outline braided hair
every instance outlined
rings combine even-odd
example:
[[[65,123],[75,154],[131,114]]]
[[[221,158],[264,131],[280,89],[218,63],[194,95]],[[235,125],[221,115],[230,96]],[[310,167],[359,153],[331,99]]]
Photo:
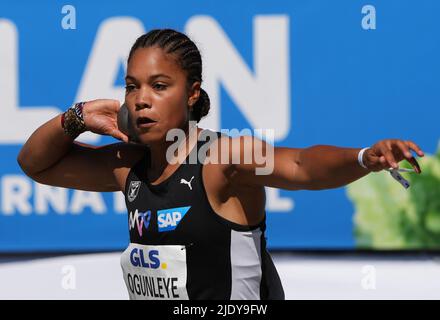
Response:
[[[202,82],[202,61],[200,53],[197,47],[191,39],[183,33],[170,29],[155,29],[137,38],[129,53],[128,62],[136,50],[140,48],[157,47],[161,48],[168,54],[174,55],[182,69],[187,72],[187,80],[190,87],[195,82]],[[199,122],[201,118],[207,115],[210,109],[210,100],[208,94],[201,88],[199,98],[192,108],[192,118],[198,122]]]

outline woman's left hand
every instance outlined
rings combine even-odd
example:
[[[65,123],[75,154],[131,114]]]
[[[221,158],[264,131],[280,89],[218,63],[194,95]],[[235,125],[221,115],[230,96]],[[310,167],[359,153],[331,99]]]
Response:
[[[411,141],[407,141],[396,139],[386,139],[378,142],[369,149],[364,152],[363,157],[363,162],[370,171],[379,171],[390,168],[398,168],[398,163],[405,159],[410,163],[417,173],[421,173],[420,166],[412,154],[411,150],[415,151],[418,156],[422,157],[425,155],[418,145]]]

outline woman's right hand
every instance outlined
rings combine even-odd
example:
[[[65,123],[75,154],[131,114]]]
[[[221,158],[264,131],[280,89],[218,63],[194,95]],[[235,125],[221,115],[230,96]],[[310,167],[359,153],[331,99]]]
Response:
[[[83,116],[86,128],[88,130],[94,133],[102,135],[109,135],[117,139],[125,142],[129,141],[128,137],[124,133],[119,130],[117,123],[117,118],[118,112],[120,108],[120,104],[118,100],[108,99],[98,99],[96,100],[88,101],[84,103],[83,110]]]

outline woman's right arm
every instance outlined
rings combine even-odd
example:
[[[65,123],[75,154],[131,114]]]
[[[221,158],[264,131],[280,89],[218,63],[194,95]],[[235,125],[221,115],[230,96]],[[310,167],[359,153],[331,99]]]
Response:
[[[123,191],[125,181],[121,178],[135,161],[142,155],[143,146],[124,143],[117,143],[99,147],[92,146],[76,142],[68,135],[64,131],[61,125],[61,114],[39,127],[30,137],[22,148],[17,158],[19,165],[28,176],[39,183],[55,186],[82,190],[103,192],[110,191]],[[100,134],[109,135],[126,142],[128,138],[117,129],[117,113],[120,107],[118,101],[101,99],[87,102],[83,108],[84,120],[87,130]]]

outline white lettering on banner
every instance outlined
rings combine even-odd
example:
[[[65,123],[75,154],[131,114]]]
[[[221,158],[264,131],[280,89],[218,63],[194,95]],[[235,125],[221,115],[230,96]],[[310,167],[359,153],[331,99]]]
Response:
[[[56,212],[60,214],[65,214],[67,210],[67,189],[40,184],[36,184],[35,193],[35,200],[34,198],[35,206],[35,212],[38,214],[48,214],[48,206],[49,202]]]
[[[224,86],[244,115],[255,128],[276,128],[274,140],[280,140],[286,137],[290,128],[289,31],[289,19],[284,14],[254,17],[254,71],[250,70],[219,24],[210,16],[195,16],[189,19],[185,29],[201,48],[205,66],[204,70],[205,86],[210,95],[212,103],[215,107],[211,109],[210,116],[203,120],[207,127],[218,131],[220,127],[220,83]],[[105,20],[100,26],[76,96],[75,101],[79,101],[105,97],[122,100],[124,96],[124,88],[114,85],[120,65],[126,68],[126,60],[130,47],[138,36],[144,32],[144,27],[139,20],[129,17],[116,17]],[[62,111],[55,107],[41,107],[19,108],[18,103],[18,52],[17,47],[18,37],[15,25],[10,20],[0,19],[0,42],[2,46],[0,53],[0,95],[2,99],[2,110],[4,116],[0,118],[0,144],[14,144],[24,142],[38,126]],[[101,137],[89,132],[78,137],[81,142],[98,142]],[[20,122],[21,126],[13,125]]]
[[[231,41],[216,20],[209,16],[193,16],[186,24],[185,31],[198,45],[204,58],[204,86],[209,94],[213,107],[210,111],[210,116],[202,120],[204,126],[218,131],[220,123],[220,84],[222,84],[229,94],[236,105],[254,128],[275,128],[275,140],[282,140],[288,135],[290,126],[290,84],[289,77],[290,73],[289,60],[289,18],[285,15],[254,16],[254,71],[250,70]]]
[[[75,101],[85,101],[104,97],[108,99],[124,100],[125,90],[122,86],[115,87],[114,83],[121,65],[126,69],[126,61],[131,47],[137,38],[145,32],[142,22],[135,18],[123,17],[118,17],[105,20],[99,27],[92,51],[91,52]],[[98,141],[101,137],[88,131],[79,137],[79,142],[85,137]]]
[[[267,200],[266,205],[266,209],[267,211],[276,212],[284,212],[288,213],[294,210],[294,200],[291,198],[285,197],[281,197],[280,194],[280,189],[268,187],[265,187]]]
[[[290,125],[290,116],[289,17],[285,15],[254,16],[254,66],[253,71],[247,65],[227,35],[215,19],[209,16],[194,16],[188,20],[185,30],[198,44],[204,57],[204,70],[205,88],[209,92],[213,106],[203,125],[214,130],[220,129],[220,84],[222,84],[254,128],[276,128],[274,140],[281,140],[287,136]],[[130,49],[136,38],[145,32],[142,21],[131,17],[113,17],[103,21],[100,26],[74,101],[88,100],[103,97],[121,100],[124,95],[124,88],[113,85],[120,67],[126,68],[126,60]],[[38,126],[62,112],[57,107],[20,107],[18,101],[19,91],[18,66],[18,35],[16,27],[12,21],[0,18],[0,42],[2,46],[0,53],[0,92],[3,115],[0,119],[0,144],[15,144],[25,142]],[[74,191],[72,203],[68,206],[67,192],[35,184],[34,188],[26,177],[5,175],[2,179],[2,212],[8,216],[17,212],[24,215],[33,213],[47,214],[50,204],[58,215],[70,212],[78,215],[87,205],[95,213],[102,214],[107,210],[99,192],[89,195]],[[271,211],[290,211],[293,207],[293,199],[281,197],[278,189],[266,188],[268,194],[267,209]],[[122,193],[115,193],[113,199],[115,212],[124,214],[126,210]],[[79,136],[79,141],[98,143],[101,137],[90,132]],[[35,192],[33,209],[31,201],[33,189]]]
[[[105,20],[100,27],[97,38],[80,85],[75,101],[81,101],[104,97],[121,100],[124,96],[124,88],[113,86],[121,63],[125,67],[129,50],[137,37],[145,31],[141,23],[138,19],[123,17],[125,18],[113,18]],[[2,116],[0,120],[0,144],[15,144],[25,142],[36,128],[45,122],[59,114],[61,110],[55,107],[35,107],[21,108],[18,103],[18,87],[19,83],[18,74],[18,36],[16,27],[12,21],[0,19],[0,42],[2,46],[0,53],[0,97],[2,97]],[[87,131],[76,140],[84,142],[99,142],[100,136]],[[16,123],[22,123],[18,127]]]
[[[115,192],[113,193],[113,197],[114,209],[115,213],[120,214],[125,214],[127,211],[126,207],[124,194],[121,192]]]
[[[78,214],[82,212],[86,207],[90,207],[95,213],[99,214],[103,214],[106,212],[106,208],[102,198],[101,194],[96,192],[89,192],[80,190],[76,190],[73,195],[70,210],[71,214]]]
[[[49,213],[49,203],[55,213],[60,215],[67,214],[72,214],[77,215],[82,213],[85,208],[90,208],[91,212],[95,214],[105,214],[108,210],[102,197],[102,194],[97,192],[89,192],[78,190],[71,190],[62,188],[46,186],[35,182],[23,175],[2,175],[0,183],[1,197],[0,201],[1,205],[0,214],[10,216],[17,213],[23,215],[30,215],[33,213],[40,215],[45,215]],[[71,202],[68,201],[68,195],[69,191],[72,193]],[[113,210],[119,214],[120,208]],[[122,213],[126,212],[125,206]]]
[[[32,193],[32,188],[29,180],[21,176],[17,175],[10,175],[6,176],[3,176],[1,180],[2,212],[5,215],[13,215],[17,211],[24,215],[30,215],[33,211],[29,201]]]
[[[1,46],[0,53],[0,91],[2,116],[0,118],[0,144],[14,144],[21,143],[27,140],[32,133],[38,126],[59,114],[60,110],[55,107],[44,107],[40,106],[37,108],[33,107],[23,108],[19,106],[18,98],[19,94],[18,87],[19,83],[18,74],[18,40],[17,29],[13,22],[4,19],[0,19],[0,42]]]
[[[1,197],[1,209],[0,214],[7,215],[13,215],[16,213],[23,215],[30,215],[33,213],[40,215],[44,215],[49,213],[49,203],[56,214],[72,214],[79,215],[84,208],[89,207],[93,214],[104,214],[108,211],[102,197],[101,193],[80,191],[48,186],[33,182],[27,177],[23,175],[3,175],[0,183]],[[294,208],[294,201],[290,198],[282,198],[279,194],[280,190],[275,188],[266,187],[266,210],[273,212],[291,212]],[[113,211],[117,214],[126,214],[125,198],[122,192],[114,192],[112,196],[113,200]],[[70,207],[68,197],[69,192],[73,193]],[[32,205],[32,197],[34,201],[34,205]],[[131,222],[134,226],[132,217]]]

